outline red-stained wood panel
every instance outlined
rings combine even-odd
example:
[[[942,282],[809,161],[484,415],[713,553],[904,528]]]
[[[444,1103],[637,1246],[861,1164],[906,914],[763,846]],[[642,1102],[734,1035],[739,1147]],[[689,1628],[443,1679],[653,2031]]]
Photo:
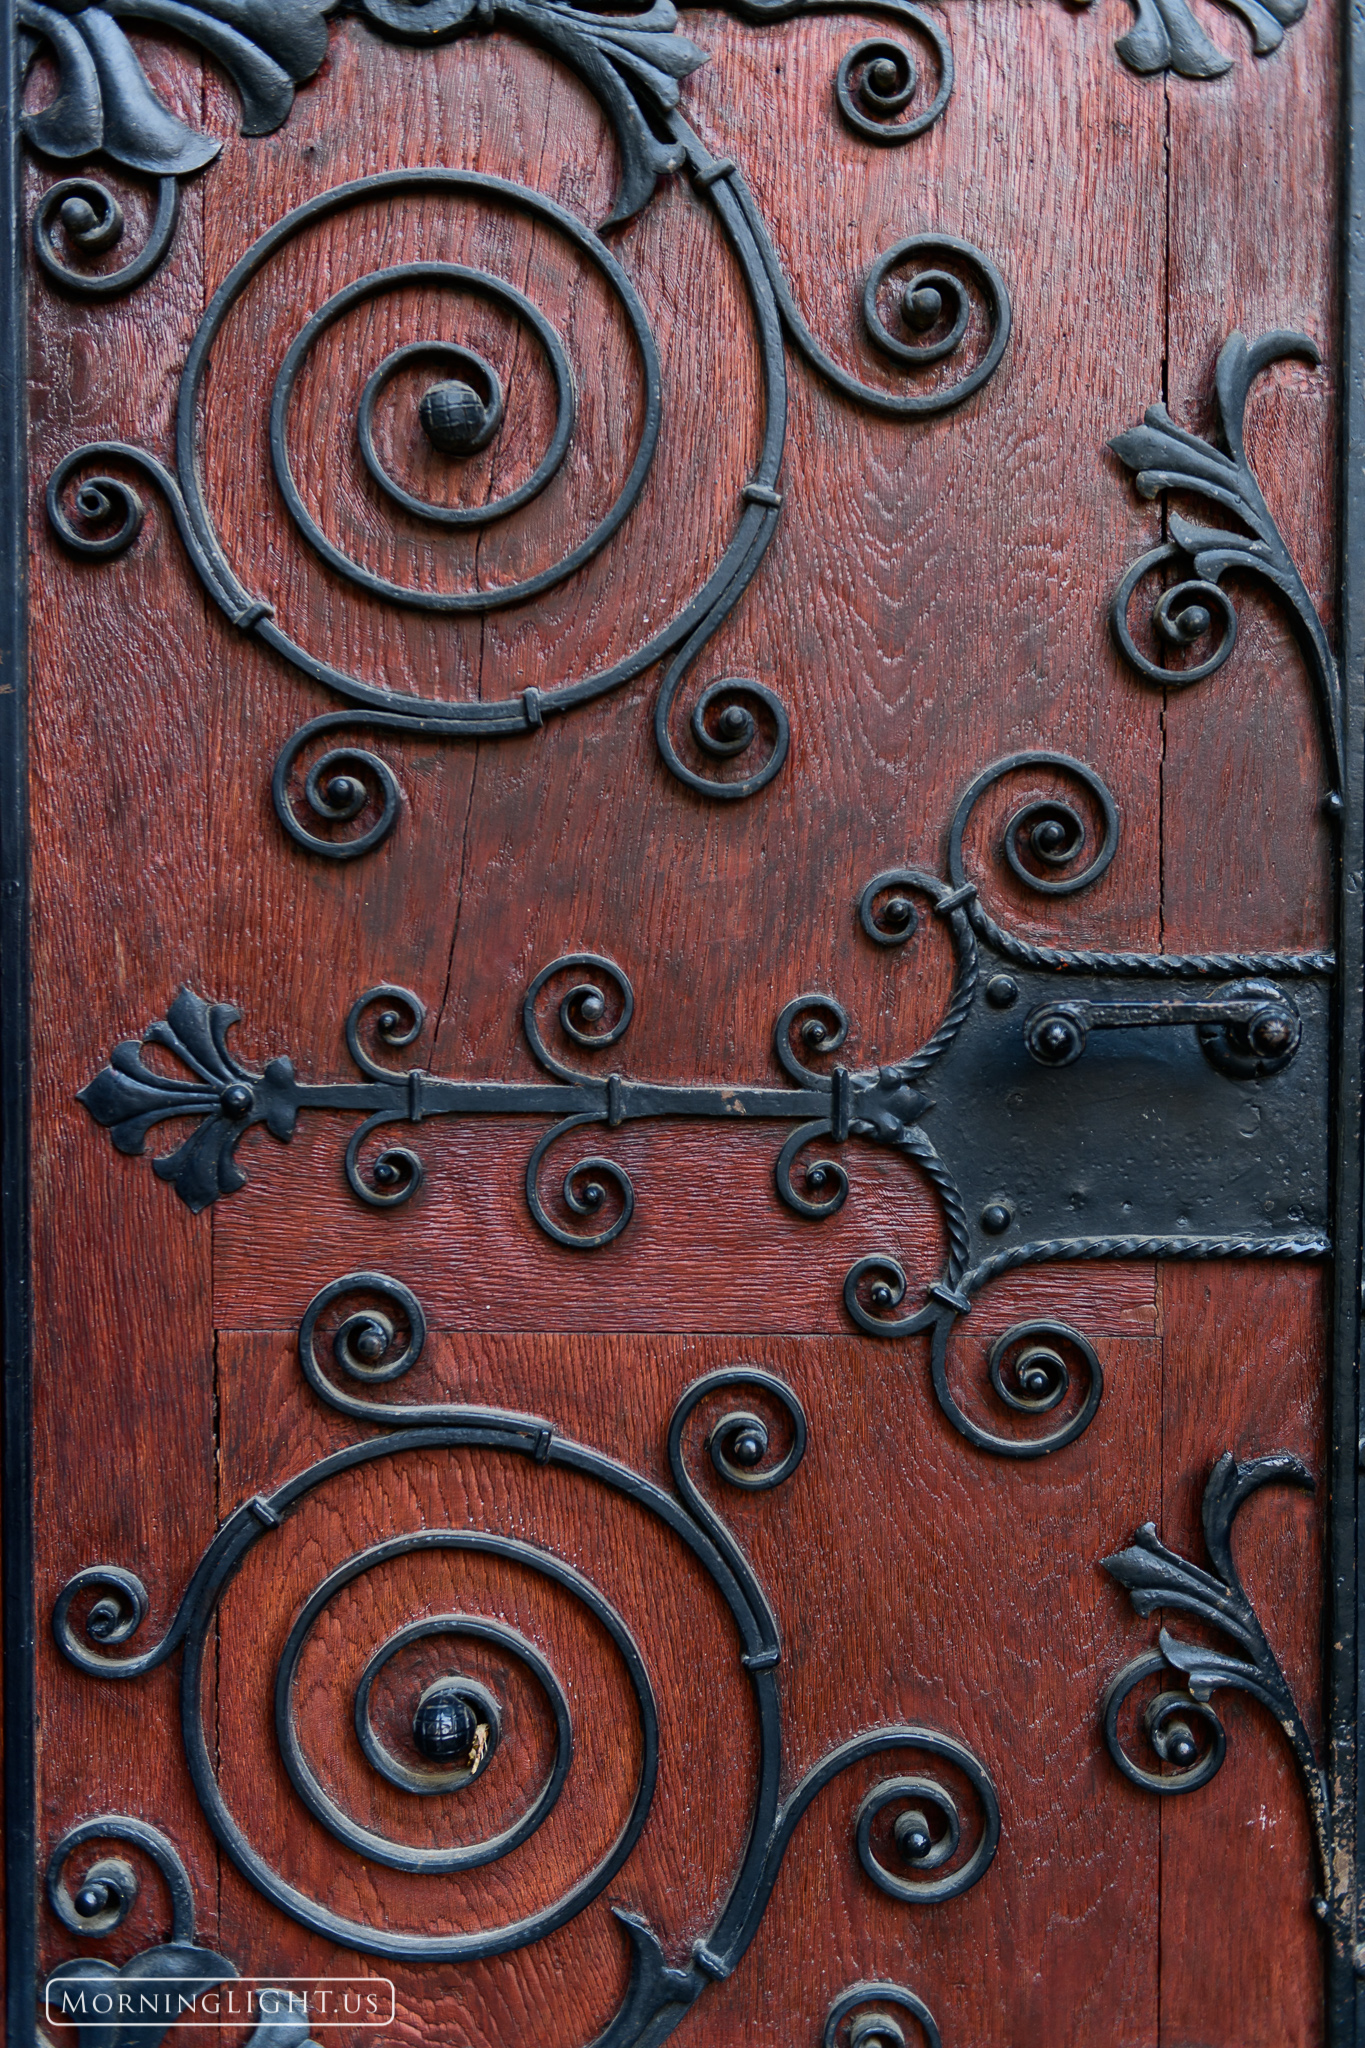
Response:
[[[873,1758],[823,1791],[799,1826],[753,1947],[677,2031],[707,2048],[818,2042],[830,2002],[857,1980],[891,1978],[927,2000],[948,2048],[1308,2048],[1323,2038],[1309,1830],[1281,1737],[1258,1707],[1220,1698],[1229,1762],[1204,1792],[1160,1803],[1119,1776],[1097,1725],[1105,1683],[1155,1635],[1099,1565],[1146,1521],[1201,1563],[1197,1502],[1214,1458],[1289,1448],[1322,1473],[1326,1360],[1321,1277],[1274,1267],[1055,1263],[987,1288],[951,1343],[949,1375],[970,1413],[1009,1427],[985,1380],[988,1340],[1025,1318],[1061,1318],[1096,1343],[1106,1391],[1089,1431],[1050,1460],[1007,1462],[970,1449],[933,1401],[927,1342],[855,1334],[840,1289],[854,1258],[894,1248],[917,1296],[943,1262],[942,1216],[919,1170],[889,1152],[849,1147],[850,1198],[830,1221],[794,1217],[772,1182],[785,1128],[663,1123],[569,1136],[544,1169],[547,1206],[583,1135],[631,1173],[638,1206],[623,1238],[588,1257],[537,1230],[522,1185],[540,1120],[433,1121],[407,1132],[427,1175],[413,1202],[385,1214],[355,1202],[341,1168],[350,1118],[310,1113],[286,1147],[257,1129],[239,1149],[248,1184],[199,1218],[91,1125],[74,1092],[186,984],[243,1012],[232,1045],[250,1067],[286,1054],[307,1081],[349,1079],[343,1024],[354,997],[381,981],[414,989],[428,1016],[409,1057],[440,1076],[532,1080],[521,996],[542,965],[578,949],[617,960],[637,998],[619,1067],[637,1079],[779,1085],[773,1020],[803,990],[837,995],[857,1067],[905,1057],[943,1014],[952,963],[941,927],[881,950],[857,930],[859,891],[883,867],[942,869],[948,820],[977,772],[1017,748],[1070,753],[1104,776],[1123,817],[1119,856],[1093,889],[1042,903],[999,860],[1000,829],[1036,775],[1002,785],[971,822],[967,870],[1002,921],[1039,943],[1161,949],[1322,945],[1330,928],[1322,755],[1303,664],[1274,600],[1239,583],[1239,646],[1216,677],[1163,695],[1122,662],[1106,616],[1113,588],[1161,527],[1106,443],[1163,396],[1183,426],[1210,431],[1213,360],[1231,328],[1303,327],[1328,359],[1262,379],[1247,417],[1250,457],[1320,608],[1332,589],[1334,17],[1319,0],[1272,58],[1253,60],[1237,19],[1207,23],[1240,61],[1222,81],[1138,78],[1114,56],[1130,7],[972,0],[943,13],[957,75],[946,116],[905,148],[872,148],[838,119],[833,82],[843,53],[887,24],[856,12],[755,24],[690,10],[683,25],[710,57],[682,88],[686,118],[749,179],[803,316],[835,360],[882,389],[902,388],[860,333],[858,281],[881,249],[913,232],[965,237],[1008,281],[1015,329],[997,375],[959,411],[907,424],[850,403],[790,352],[782,521],[752,585],[683,685],[675,733],[709,681],[752,676],[779,693],[793,724],[785,770],[748,802],[714,803],[669,775],[652,735],[657,671],[524,737],[481,743],[365,735],[404,790],[396,831],[362,862],[317,860],[281,833],[268,790],[279,747],[333,699],[222,618],[189,572],[163,504],[119,562],[73,563],[34,516],[35,958],[40,1616],[80,1565],[117,1560],[146,1581],[159,1634],[212,1531],[232,1509],[368,1434],[307,1390],[294,1335],[312,1295],[347,1272],[378,1268],[417,1292],[431,1333],[393,1400],[478,1403],[537,1417],[668,1489],[668,1416],[699,1374],[741,1364],[782,1378],[810,1421],[807,1457],[785,1487],[748,1497],[720,1484],[705,1451],[719,1396],[688,1427],[690,1468],[753,1562],[782,1633],[783,1794],[840,1740],[870,1726],[925,1722],[969,1745],[999,1788],[1003,1841],[985,1881],[941,1907],[904,1906],[873,1886],[852,1851],[858,1803],[897,1764]],[[413,1800],[368,1771],[352,1723],[354,1687],[369,1654],[406,1620],[454,1610],[495,1614],[547,1657],[571,1698],[578,1758],[551,1820],[507,1859],[452,1878],[394,1873],[345,1849],[302,1808],[281,1764],[272,1712],[277,1658],[308,1593],[356,1550],[421,1528],[497,1529],[573,1563],[621,1610],[659,1699],[661,1776],[640,1845],[600,1899],[537,1945],[468,1965],[375,1965],[286,1918],[217,1851],[181,1761],[175,1663],[120,1687],[81,1677],[45,1643],[40,1679],[43,1848],[91,1812],[143,1814],[177,1842],[198,1893],[200,1934],[252,1972],[393,1974],[401,2011],[385,2040],[571,2048],[594,2039],[623,1997],[628,1953],[613,1907],[644,1914],[678,1965],[713,1923],[744,1852],[759,1736],[733,1624],[710,1578],[658,1519],[592,1480],[506,1453],[425,1445],[336,1478],[258,1544],[226,1595],[206,1655],[212,1759],[230,1812],[265,1859],[310,1898],[386,1926],[452,1933],[537,1910],[604,1854],[629,1807],[642,1741],[620,1652],[580,1603],[518,1562],[437,1550],[378,1566],[329,1605],[300,1664],[298,1725],[328,1794],[365,1824],[427,1847],[503,1826],[553,1750],[544,1697],[491,1651],[460,1650],[506,1701],[504,1740],[485,1778],[451,1799]],[[444,590],[493,587],[548,565],[603,513],[632,463],[645,407],[640,362],[618,300],[562,234],[488,195],[372,197],[287,242],[240,300],[217,339],[201,412],[205,499],[237,571],[308,650],[386,688],[460,701],[552,688],[623,656],[688,602],[725,552],[761,444],[763,384],[752,306],[713,209],[680,177],[607,241],[651,319],[664,413],[650,480],[608,549],[539,602],[459,620],[391,608],[326,569],[290,522],[269,465],[269,389],[305,316],[372,269],[422,261],[485,266],[536,303],[565,337],[579,412],[571,458],[544,495],[472,540],[398,515],[364,477],[353,435],[360,390],[389,349],[448,329],[497,366],[508,411],[494,448],[450,474],[413,431],[417,378],[396,381],[376,418],[381,452],[413,487],[471,505],[523,481],[551,429],[548,365],[525,328],[466,288],[413,284],[364,303],[326,332],[298,378],[287,445],[309,514],[373,573]],[[416,49],[339,18],[324,66],[276,134],[243,139],[229,86],[165,41],[138,40],[160,90],[225,147],[187,194],[174,256],[139,295],[86,308],[34,286],[34,484],[82,440],[124,438],[169,458],[175,381],[201,310],[256,234],[342,180],[419,164],[525,183],[595,228],[620,174],[609,125],[580,78],[500,29]],[[1239,1523],[1238,1560],[1297,1694],[1318,1717],[1323,1499],[1263,1493]],[[399,1744],[414,1696],[448,1666],[430,1643],[394,1667],[375,1711]],[[104,1952],[118,1962],[166,1935],[166,1896],[154,1882]],[[89,1950],[44,1920],[44,1961]]]

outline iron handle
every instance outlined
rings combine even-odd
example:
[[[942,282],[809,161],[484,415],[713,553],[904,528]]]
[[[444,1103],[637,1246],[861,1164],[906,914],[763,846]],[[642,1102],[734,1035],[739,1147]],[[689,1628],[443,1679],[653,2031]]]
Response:
[[[1196,1026],[1202,1048],[1215,1066],[1234,1076],[1261,1078],[1283,1067],[1295,1056],[1303,1030],[1299,1012],[1287,994],[1272,982],[1250,981],[1233,985],[1219,996],[1197,999],[1175,997],[1137,1000],[1070,999],[1039,1004],[1024,1018],[1024,1042],[1034,1061],[1058,1069],[1072,1064],[1082,1056],[1092,1030]]]

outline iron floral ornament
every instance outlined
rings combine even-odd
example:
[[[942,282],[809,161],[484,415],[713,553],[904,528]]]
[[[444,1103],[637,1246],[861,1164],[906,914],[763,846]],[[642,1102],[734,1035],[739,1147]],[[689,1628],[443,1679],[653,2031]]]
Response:
[[[907,1310],[908,1274],[893,1252],[869,1252],[847,1272],[842,1297],[852,1323],[875,1337],[929,1336],[933,1391],[955,1427],[979,1450],[1035,1458],[1071,1444],[1095,1416],[1104,1379],[1097,1349],[1070,1325],[1032,1322],[1013,1328],[993,1346],[987,1375],[996,1422],[968,1413],[951,1383],[949,1337],[981,1291],[1006,1272],[1040,1261],[1220,1257],[1317,1259],[1327,1255],[1327,1074],[1331,956],[1323,953],[1161,955],[1043,947],[1005,930],[988,912],[967,872],[966,830],[978,802],[1008,779],[1031,777],[1034,789],[1006,821],[999,852],[1017,876],[1046,897],[1087,888],[1107,871],[1119,843],[1118,809],[1094,770],[1064,756],[1035,752],[993,763],[963,793],[949,829],[946,879],[912,868],[887,869],[868,881],[855,911],[862,942],[891,949],[946,942],[953,953],[952,989],[941,1021],[916,1052],[869,1069],[837,1062],[852,1026],[844,1006],[823,991],[793,998],[774,1021],[773,1050],[783,1078],[687,1084],[622,1075],[613,1055],[634,1017],[635,993],[620,966],[601,954],[571,953],[542,968],[525,991],[522,1028],[542,1078],[530,1081],[446,1077],[384,1063],[419,1039],[426,1012],[414,991],[387,984],[362,993],[346,1018],[345,1039],[360,1080],[304,1082],[282,1056],[253,1071],[228,1049],[237,1010],[184,989],[141,1042],[124,1041],[79,1097],[119,1151],[137,1155],[160,1123],[191,1118],[196,1127],[153,1166],[195,1213],[244,1185],[238,1147],[255,1124],[288,1143],[301,1116],[326,1109],[360,1117],[344,1153],[345,1184],[360,1203],[396,1210],[420,1192],[426,1171],[411,1144],[371,1145],[382,1130],[443,1117],[525,1116],[546,1122],[525,1166],[525,1202],[544,1235],[571,1252],[601,1253],[629,1231],[637,1193],[622,1164],[598,1150],[568,1166],[554,1195],[549,1156],[562,1139],[637,1122],[787,1125],[774,1165],[774,1188],[786,1208],[814,1225],[838,1212],[852,1190],[841,1156],[849,1144],[896,1152],[930,1190],[941,1214],[947,1256],[919,1306]],[[183,1072],[174,1078],[143,1056],[143,1043],[172,1053]]]
[[[1306,1800],[1316,1856],[1318,1887],[1312,1906],[1334,1941],[1351,1951],[1352,1905],[1341,1897],[1334,1852],[1334,1809],[1329,1781],[1298,1704],[1243,1585],[1232,1554],[1232,1527],[1245,1500],[1267,1484],[1314,1490],[1314,1478],[1296,1455],[1282,1450],[1240,1462],[1227,1451],[1215,1463],[1202,1496],[1202,1524],[1212,1572],[1171,1551],[1159,1538],[1154,1523],[1143,1524],[1130,1547],[1103,1560],[1104,1569],[1129,1593],[1135,1612],[1144,1617],[1163,1610],[1191,1615],[1232,1646],[1229,1650],[1180,1638],[1163,1625],[1156,1650],[1140,1655],[1115,1675],[1103,1697],[1099,1716],[1109,1753],[1129,1782],[1160,1797],[1195,1793],[1218,1773],[1226,1757],[1226,1733],[1210,1699],[1219,1690],[1237,1690],[1257,1700],[1279,1724],[1293,1756]],[[1164,1686],[1145,1706],[1140,1726],[1159,1768],[1136,1763],[1125,1747],[1119,1718],[1129,1696],[1155,1679]],[[1177,1673],[1184,1678],[1184,1691],[1168,1683]]]

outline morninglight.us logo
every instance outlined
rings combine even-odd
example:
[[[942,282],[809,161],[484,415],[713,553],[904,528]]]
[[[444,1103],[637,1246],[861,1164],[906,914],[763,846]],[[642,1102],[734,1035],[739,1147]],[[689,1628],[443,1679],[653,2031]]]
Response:
[[[174,2026],[256,2026],[261,2048],[299,2048],[328,2028],[380,2027],[393,2023],[396,2007],[393,1981],[376,1977],[236,1978],[211,1982],[138,1973],[135,1963],[117,1972],[102,1964],[76,1962],[58,1968],[43,1984],[45,2018],[55,2027],[114,2027],[121,2041],[125,2030],[147,2031],[148,2044]]]

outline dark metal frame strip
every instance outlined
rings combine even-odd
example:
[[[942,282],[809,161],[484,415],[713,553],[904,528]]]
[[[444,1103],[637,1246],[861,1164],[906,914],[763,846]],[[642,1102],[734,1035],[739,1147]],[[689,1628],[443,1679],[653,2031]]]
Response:
[[[1341,314],[1339,340],[1339,427],[1340,663],[1343,727],[1343,783],[1337,875],[1336,1080],[1333,1122],[1335,1184],[1330,1556],[1326,1644],[1329,1715],[1328,1777],[1337,1814],[1339,1869],[1333,1881],[1348,1890],[1352,1953],[1329,1947],[1327,1963],[1327,2032],[1333,2048],[1353,2048],[1365,2038],[1365,1984],[1358,1972],[1360,1873],[1357,1845],[1362,1838],[1361,1783],[1357,1768],[1361,1669],[1362,1503],[1360,1390],[1362,1183],[1362,1057],[1365,1052],[1365,915],[1361,900],[1365,867],[1365,384],[1365,4],[1347,0],[1341,15]]]
[[[28,1107],[27,708],[26,697],[26,308],[18,122],[18,39],[13,0],[3,0],[3,87],[0,123],[0,229],[4,274],[0,284],[0,610],[0,1286],[3,1290],[3,1520],[5,1919],[7,2040],[20,2048],[34,2038],[37,1947],[35,1720],[35,1640],[32,1509]]]

